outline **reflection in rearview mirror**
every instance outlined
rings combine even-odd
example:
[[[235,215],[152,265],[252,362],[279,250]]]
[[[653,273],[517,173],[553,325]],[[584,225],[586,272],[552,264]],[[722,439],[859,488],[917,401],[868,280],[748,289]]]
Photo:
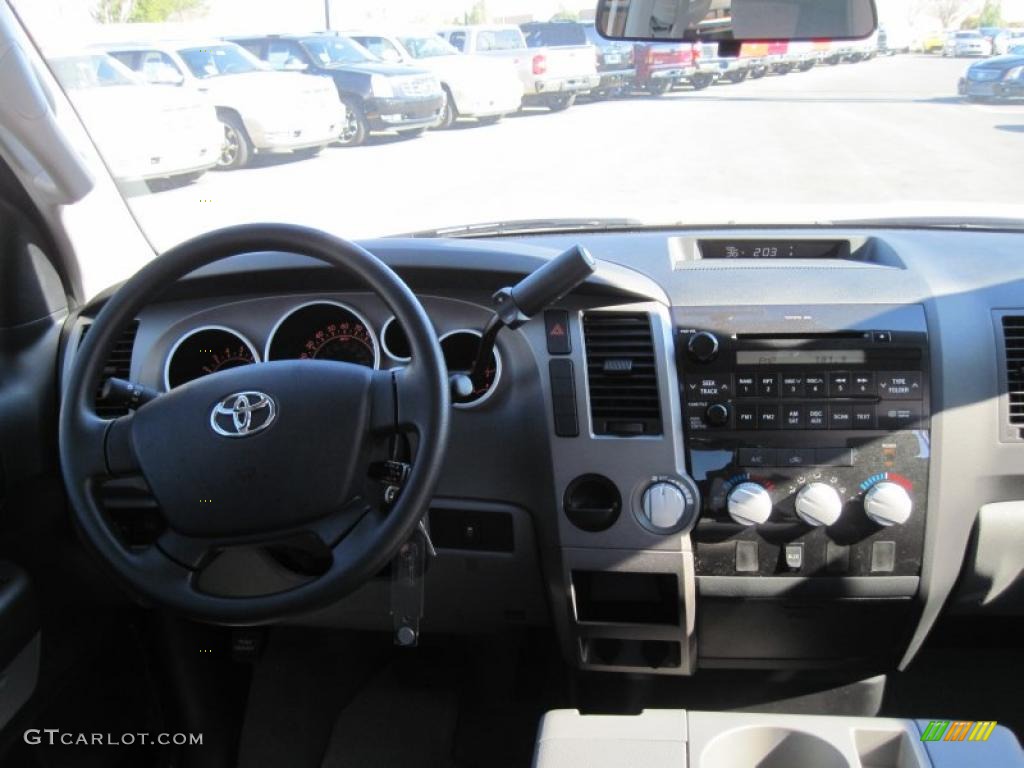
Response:
[[[874,0],[600,0],[596,15],[596,26],[603,36],[614,39],[686,41],[709,40],[768,40],[858,39],[866,37],[876,29],[877,17]]]

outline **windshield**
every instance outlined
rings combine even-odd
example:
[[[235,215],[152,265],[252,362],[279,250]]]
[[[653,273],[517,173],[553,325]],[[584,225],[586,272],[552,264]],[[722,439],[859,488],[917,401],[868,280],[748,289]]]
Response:
[[[413,58],[420,59],[444,56],[456,55],[460,52],[436,35],[428,35],[419,37],[401,36],[399,40]]]
[[[965,224],[994,218],[1024,222],[1024,191],[1020,171],[1024,148],[1024,72],[1005,55],[1024,43],[967,45],[980,39],[977,11],[941,19],[932,4],[877,0],[883,39],[745,44],[737,58],[715,45],[620,43],[597,56],[594,49],[549,45],[586,35],[589,24],[550,20],[557,15],[585,23],[598,1],[474,0],[335,0],[328,20],[322,0],[204,0],[200,3],[167,3],[141,22],[98,19],[99,0],[13,0],[13,5],[66,88],[119,81],[102,57],[82,70],[60,60],[91,46],[150,51],[149,67],[177,66],[190,82],[146,89],[147,102],[181,105],[187,97],[209,108],[175,112],[174,129],[147,136],[134,131],[110,151],[98,134],[132,124],[125,118],[94,129],[91,114],[80,115],[155,253],[196,235],[236,224],[272,221],[308,225],[353,239],[464,229],[471,225],[502,223],[502,232],[514,232],[523,220],[528,229],[631,226],[806,225],[849,221],[934,220]],[[261,70],[262,63],[226,39],[246,39],[259,59],[289,45],[301,57],[340,64],[377,54],[390,66],[329,78],[304,72],[269,71],[266,83],[224,75]],[[538,48],[524,48],[521,25],[553,34]],[[137,178],[153,157],[168,158],[159,178]],[[114,157],[130,147],[141,154],[130,175]],[[1024,25],[1013,4],[1005,2],[1002,25]],[[123,60],[136,74],[145,72],[141,56]],[[293,32],[334,28],[342,37]],[[132,106],[111,100],[108,116]]]
[[[107,55],[99,54],[87,54],[83,55],[56,57],[51,59],[51,65],[58,81],[65,90],[75,90],[114,86],[138,85],[142,83],[127,69]]]
[[[226,75],[250,73],[264,69],[260,62],[255,59],[239,46],[231,44],[178,49],[178,53],[194,76],[203,79]]]
[[[302,44],[306,51],[323,66],[354,64],[364,63],[368,61],[378,61],[377,57],[357,43],[342,37],[318,37],[314,38],[303,38]]]

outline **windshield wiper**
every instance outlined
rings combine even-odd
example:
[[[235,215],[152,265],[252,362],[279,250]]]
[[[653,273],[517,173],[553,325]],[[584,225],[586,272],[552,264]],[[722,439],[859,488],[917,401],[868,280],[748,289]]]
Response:
[[[626,218],[557,218],[547,219],[537,218],[452,226],[397,235],[392,237],[432,238],[439,237],[457,238],[464,237],[495,237],[517,234],[549,234],[578,232],[627,231],[642,229],[644,225],[639,220]]]

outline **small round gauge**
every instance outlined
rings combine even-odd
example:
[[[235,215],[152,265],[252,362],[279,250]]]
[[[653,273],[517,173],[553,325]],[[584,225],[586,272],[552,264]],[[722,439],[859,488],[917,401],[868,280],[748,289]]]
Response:
[[[376,337],[367,322],[351,308],[338,303],[321,301],[300,306],[280,320],[271,335],[267,348],[266,360],[309,359],[340,361],[376,368],[379,363],[379,351]]]
[[[446,364],[449,373],[469,373],[472,369],[478,353],[481,340],[481,332],[470,330],[456,330],[443,335],[439,341]],[[474,383],[474,390],[468,397],[452,400],[456,407],[469,407],[481,404],[493,393],[500,378],[502,367],[500,355],[495,347],[490,363],[485,369],[480,383]]]
[[[169,390],[191,381],[216,372],[258,362],[259,358],[254,346],[244,336],[226,327],[208,326],[191,331],[179,339],[172,348],[165,366],[164,387]]]
[[[406,333],[394,315],[385,324],[381,333],[381,341],[384,352],[393,359],[400,362],[408,362],[411,358],[411,347]]]

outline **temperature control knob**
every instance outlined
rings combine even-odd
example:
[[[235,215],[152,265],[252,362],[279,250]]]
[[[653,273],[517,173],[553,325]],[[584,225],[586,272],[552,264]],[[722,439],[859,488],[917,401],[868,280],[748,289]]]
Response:
[[[732,489],[728,497],[728,512],[733,521],[746,526],[759,525],[767,522],[772,512],[773,504],[768,491],[762,486],[753,482],[743,482]]]
[[[801,520],[812,526],[830,526],[836,523],[841,515],[843,504],[838,492],[831,486],[825,483],[815,482],[804,486],[797,495],[795,502],[796,511]]]
[[[714,360],[718,356],[719,350],[719,341],[715,335],[706,331],[701,331],[691,336],[687,344],[687,348],[690,355],[695,361],[702,363],[708,363]]]
[[[913,501],[904,487],[896,483],[890,482],[880,482],[872,487],[865,496],[864,501],[865,512],[872,521],[881,526],[901,525],[907,522],[911,515],[913,507]]]
[[[645,490],[641,502],[643,516],[646,522],[661,532],[680,529],[692,524],[696,505],[694,496],[682,485],[676,482],[661,480],[653,483]]]

